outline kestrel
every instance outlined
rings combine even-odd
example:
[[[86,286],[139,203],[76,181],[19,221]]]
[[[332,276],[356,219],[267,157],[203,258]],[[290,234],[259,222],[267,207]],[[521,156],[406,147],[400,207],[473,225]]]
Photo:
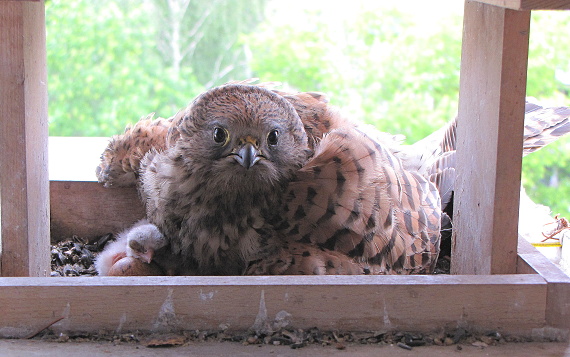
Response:
[[[201,95],[188,107],[170,119],[146,120],[113,139],[103,156],[98,171],[99,181],[110,187],[138,183],[150,223],[154,224],[166,238],[168,245],[162,249],[161,261],[168,262],[168,274],[208,274],[225,275],[248,274],[402,274],[431,272],[439,251],[441,223],[448,224],[448,216],[441,212],[452,200],[454,174],[455,122],[412,146],[401,146],[397,137],[369,130],[348,120],[327,103],[327,97],[320,93],[285,93],[243,83],[235,83],[215,88]],[[139,150],[135,140],[143,140],[146,146]],[[525,144],[532,139],[526,135]]]

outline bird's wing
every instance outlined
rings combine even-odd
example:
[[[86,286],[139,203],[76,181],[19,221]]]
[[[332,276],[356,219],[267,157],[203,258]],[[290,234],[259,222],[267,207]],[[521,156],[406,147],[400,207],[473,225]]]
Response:
[[[527,102],[525,109],[525,120],[523,150],[523,156],[536,151],[549,144],[557,140],[570,132],[570,107],[548,107],[546,108],[534,103]]]
[[[259,258],[249,262],[248,266],[245,272],[246,275],[360,275],[370,273],[368,266],[351,258],[347,255],[340,252],[321,248],[313,244],[290,241],[283,246],[277,249],[272,249],[269,254],[261,254]]]
[[[400,161],[379,143],[353,128],[343,128],[332,131],[323,138],[309,162],[299,171],[295,180],[290,183],[286,193],[286,215],[288,226],[283,232],[290,241],[315,245],[322,249],[343,253],[359,262],[369,265],[373,273],[404,273],[430,271],[438,253],[440,220],[441,216],[439,195],[435,186],[419,174],[403,169]]]
[[[348,126],[355,126],[349,120],[341,115],[339,110],[328,104],[328,98],[326,94],[318,92],[307,92],[291,93],[273,90],[276,93],[282,96],[293,105],[303,124],[309,140],[309,147],[314,150],[325,134],[335,129]]]
[[[137,182],[139,173],[140,162],[147,152],[152,149],[161,151],[165,149],[166,138],[174,117],[169,119],[159,118],[153,120],[153,113],[142,119],[133,126],[127,126],[123,134],[113,136],[101,156],[101,162],[96,170],[98,181],[108,187],[118,187],[135,186]]]
[[[168,201],[170,192],[169,189],[172,179],[177,173],[169,160],[167,160],[168,151],[160,152],[156,150],[150,150],[145,156],[141,162],[141,182],[139,192],[140,196],[146,207],[146,216],[149,222],[155,224],[164,220],[162,216],[165,211],[165,205]]]
[[[410,170],[417,171],[434,183],[440,192],[442,204],[444,210],[451,200],[454,187],[455,175],[455,160],[456,140],[457,118],[444,127],[410,146],[391,147],[392,153],[402,160],[404,167]],[[538,150],[562,137],[570,132],[570,107],[544,107],[528,100],[525,105],[525,112],[523,146],[523,156]]]

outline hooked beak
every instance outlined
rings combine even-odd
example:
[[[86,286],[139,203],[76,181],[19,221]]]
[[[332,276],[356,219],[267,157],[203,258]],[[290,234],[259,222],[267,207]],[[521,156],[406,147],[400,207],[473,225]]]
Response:
[[[259,150],[257,149],[255,145],[250,142],[246,142],[237,152],[234,156],[235,160],[241,165],[247,169],[251,168],[254,164],[258,162],[260,158],[259,154]]]

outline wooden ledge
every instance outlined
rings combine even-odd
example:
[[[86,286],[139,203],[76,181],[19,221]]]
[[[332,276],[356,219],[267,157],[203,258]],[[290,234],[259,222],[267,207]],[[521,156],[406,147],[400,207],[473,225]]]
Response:
[[[274,319],[277,312],[284,310],[293,316],[293,326],[301,328],[316,326],[322,329],[369,330],[397,330],[430,331],[448,326],[493,330],[531,336],[534,330],[550,326],[567,330],[570,313],[564,295],[570,287],[563,274],[524,239],[519,246],[517,275],[427,275],[405,276],[272,276],[250,277],[157,277],[25,278],[0,279],[0,304],[9,312],[0,331],[0,337],[21,336],[62,316],[67,318],[54,326],[62,330],[95,332],[100,329],[129,331],[135,329],[152,331],[162,327],[156,324],[169,305],[174,311],[170,328],[199,329],[217,329],[219,324],[228,323],[235,330],[246,330],[254,324],[263,299],[269,319]],[[74,234],[89,238],[109,232],[117,232],[144,216],[144,209],[134,188],[106,189],[96,182],[66,181],[52,181],[50,186],[52,241]],[[547,301],[561,311],[547,309]],[[133,302],[145,301],[144,308]]]
[[[50,233],[52,242],[56,242],[76,235],[85,239],[92,240],[108,233],[117,233],[131,226],[145,216],[145,210],[135,187],[106,189],[96,181],[50,181]]]
[[[570,9],[570,0],[475,0],[475,1],[491,5],[517,10],[561,10]]]
[[[525,264],[519,264],[520,271],[529,271],[522,268],[525,265],[538,274],[547,282],[547,301],[546,320],[549,326],[570,329],[570,302],[568,298],[570,295],[570,277],[559,269],[554,264],[523,238],[519,237],[518,253],[519,251],[519,261],[523,261]]]
[[[218,330],[222,323],[234,331],[247,331],[259,320],[272,325],[278,315],[290,319],[292,327],[304,329],[314,327],[324,330],[368,331],[388,331],[392,330],[428,332],[460,327],[482,332],[491,330],[531,336],[536,328],[543,328],[547,285],[539,275],[498,275],[494,276],[281,276],[239,277],[105,277],[51,278],[0,278],[0,304],[4,311],[0,328],[0,337],[20,337],[28,335],[62,317],[52,328],[57,332],[96,332],[103,329],[111,332],[187,330]]]

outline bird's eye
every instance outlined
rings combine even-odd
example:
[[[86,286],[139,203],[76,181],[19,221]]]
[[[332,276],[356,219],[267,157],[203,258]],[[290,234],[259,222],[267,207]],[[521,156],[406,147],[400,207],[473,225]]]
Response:
[[[223,128],[217,127],[215,127],[213,133],[213,138],[216,143],[223,144],[225,145],[229,140],[229,134],[227,130]]]
[[[273,130],[271,131],[270,131],[267,137],[267,141],[269,145],[277,145],[278,141],[278,132],[277,130]]]

